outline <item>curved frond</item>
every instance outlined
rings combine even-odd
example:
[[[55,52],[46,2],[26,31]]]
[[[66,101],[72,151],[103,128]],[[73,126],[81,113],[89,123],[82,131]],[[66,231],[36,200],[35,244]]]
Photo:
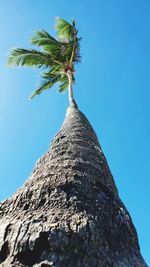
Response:
[[[51,39],[49,40],[53,39],[55,43],[56,42],[58,41],[53,37],[46,31],[42,29],[43,30],[36,31],[35,35],[36,34],[35,36],[38,36],[38,38],[43,39]]]
[[[39,46],[49,45],[52,46],[58,46],[59,48],[59,42],[47,32],[43,30],[39,31],[37,31],[34,36],[31,37],[31,44]]]
[[[41,94],[44,90],[46,90],[50,88],[57,82],[60,80],[60,76],[59,74],[54,76],[53,77],[48,79],[47,81],[43,81],[42,85],[36,90],[34,91],[30,97],[30,99],[31,99],[37,95]]]
[[[59,86],[59,92],[65,92],[68,88],[69,82],[67,76],[66,79],[65,78],[62,82],[61,80],[61,84]]]
[[[59,92],[65,92],[68,88],[69,84],[68,77],[66,75],[62,75],[61,77],[61,81],[59,87]],[[75,83],[75,79],[73,75],[73,83]]]
[[[35,35],[31,38],[31,44],[36,45],[42,48],[45,52],[50,54],[53,59],[58,62],[61,63],[65,61],[66,61],[66,57],[64,55],[64,51],[66,51],[66,43],[63,43],[58,41],[50,35],[46,31],[42,30],[43,31],[37,31]]]
[[[39,66],[37,67],[46,66],[52,66],[54,63],[53,59],[47,54],[36,50],[31,49],[31,50],[24,49],[18,48],[11,50],[9,57],[8,58],[7,64],[10,66]]]
[[[61,75],[63,71],[63,69],[61,65],[54,65],[49,71],[42,74],[42,77],[46,79],[48,79],[54,76],[55,75],[61,74],[59,75]]]
[[[65,20],[59,17],[57,17],[56,20],[55,28],[56,28],[59,38],[67,38],[69,40],[73,38],[77,33],[75,26],[75,22],[73,21],[72,25]]]
[[[77,63],[80,62],[81,58],[80,53],[80,42],[81,38],[75,37],[73,41],[72,40],[72,45],[71,49],[72,47],[70,59],[70,63],[75,62],[73,63]]]

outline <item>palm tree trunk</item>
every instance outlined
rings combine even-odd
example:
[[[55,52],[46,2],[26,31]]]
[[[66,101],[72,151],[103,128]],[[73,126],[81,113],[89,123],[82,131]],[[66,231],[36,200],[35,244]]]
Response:
[[[71,71],[69,69],[67,72],[67,75],[69,83],[68,89],[69,97],[69,102],[70,106],[74,108],[78,108],[78,107],[75,101],[73,94],[73,76]]]
[[[136,267],[148,267],[141,255],[136,231],[129,214],[122,202],[120,198],[113,178],[104,155],[100,146],[96,135],[86,117],[77,109],[69,107],[66,118],[61,129],[54,139],[50,148],[46,154],[37,162],[32,174],[23,187],[18,190],[12,197],[0,204],[0,267],[59,267]]]

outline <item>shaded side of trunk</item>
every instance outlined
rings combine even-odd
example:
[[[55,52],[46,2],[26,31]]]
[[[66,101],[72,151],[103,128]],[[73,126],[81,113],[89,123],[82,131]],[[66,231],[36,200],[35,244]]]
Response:
[[[2,203],[0,209],[0,266],[5,267],[23,267],[27,266],[42,267],[48,266],[59,267],[134,267],[143,267],[147,266],[141,256],[136,231],[129,214],[119,197],[117,189],[113,178],[104,155],[99,144],[95,133],[85,116],[79,110],[69,107],[66,118],[62,127],[52,143],[51,147],[48,151],[38,162],[35,167],[31,176],[22,188],[11,198]]]

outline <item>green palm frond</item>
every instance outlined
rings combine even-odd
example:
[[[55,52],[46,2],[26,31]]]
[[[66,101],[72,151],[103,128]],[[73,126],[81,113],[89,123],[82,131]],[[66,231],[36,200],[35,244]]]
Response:
[[[47,45],[51,47],[51,46],[58,47],[60,46],[59,42],[47,32],[43,30],[41,31],[37,31],[34,36],[32,36],[31,40],[31,44],[39,46],[46,46],[44,45],[48,46]]]
[[[31,96],[31,98],[52,87],[55,83],[59,82],[59,92],[64,92],[67,88],[69,84],[67,73],[69,69],[72,73],[73,82],[75,82],[74,75],[75,67],[74,65],[80,61],[80,40],[81,40],[78,36],[78,32],[76,28],[75,21],[70,24],[65,20],[61,18],[57,18],[55,28],[56,26],[58,40],[51,36],[48,32],[44,30],[36,31],[31,40],[31,44],[38,46],[40,50],[30,49],[17,48],[10,51],[7,62],[8,66],[29,66],[42,67],[46,68],[46,72],[42,74],[43,81],[41,85]]]
[[[60,80],[60,75],[58,74],[59,75],[54,75],[54,76],[45,81],[43,81],[42,85],[36,90],[34,91],[30,97],[30,99],[31,99],[37,95],[41,94],[44,90],[46,90],[50,88],[57,82]]]
[[[63,52],[66,51],[67,45],[66,47],[66,43],[63,43],[58,41],[54,38],[48,33],[46,31],[42,30],[43,31],[37,31],[33,37],[31,39],[31,43],[32,45],[36,45],[40,47],[47,53],[49,53],[54,60],[60,63],[60,62],[64,62],[66,59]]]
[[[12,50],[9,55],[7,64],[10,66],[15,66],[13,67],[20,66],[35,66],[39,67],[44,66],[51,66],[54,64],[54,60],[47,54],[36,50],[30,49],[30,50],[18,48],[17,48],[13,50]]]
[[[62,81],[61,82],[59,86],[59,92],[65,92],[68,88],[69,82],[66,76],[65,79]]]
[[[55,28],[56,28],[58,36],[63,39],[63,38],[67,38],[69,40],[73,38],[77,33],[75,26],[75,21],[73,21],[72,25],[63,19],[59,17],[57,17],[56,20]]]
[[[67,76],[63,75],[61,75],[60,83],[59,88],[59,92],[65,92],[68,88],[69,82]],[[72,79],[73,77],[73,83],[75,83],[75,78],[73,75]]]
[[[60,53],[62,58],[67,62],[67,61],[71,63],[76,63],[80,62],[80,42],[81,38],[77,38],[77,37],[73,40],[72,40],[68,43],[63,44],[61,47]]]
[[[70,43],[71,50],[70,63],[75,62],[73,63],[77,63],[80,62],[81,58],[80,53],[80,42],[81,38],[78,38],[76,36],[72,42],[72,46]]]
[[[42,76],[44,79],[48,79],[54,76],[55,75],[60,74],[61,75],[63,71],[62,66],[58,65],[54,65],[49,71],[42,74]]]
[[[53,37],[46,31],[44,30],[40,30],[42,31],[36,31],[34,36],[31,37],[31,43],[34,45],[40,45],[40,42],[44,41],[47,42],[51,44],[59,44],[57,40]]]

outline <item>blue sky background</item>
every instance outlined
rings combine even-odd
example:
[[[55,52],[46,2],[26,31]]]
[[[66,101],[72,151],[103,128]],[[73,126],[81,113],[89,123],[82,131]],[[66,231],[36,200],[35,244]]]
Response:
[[[24,68],[9,69],[5,65],[8,52],[12,47],[30,48],[29,39],[35,30],[43,28],[54,35],[54,22],[56,15],[68,20],[75,18],[79,29],[79,34],[83,37],[81,46],[82,62],[77,68],[77,82],[74,90],[76,99],[80,108],[89,119],[97,134],[116,182],[122,199],[129,211],[138,232],[141,250],[146,261],[150,266],[150,247],[149,243],[150,231],[150,154],[150,144],[149,140],[150,130],[150,2],[145,0],[128,0],[124,1],[116,0],[95,0],[91,1],[83,0],[62,0],[58,1],[44,0],[27,0],[23,1],[17,0],[0,0],[0,32],[1,36],[0,47],[0,189],[0,201],[12,195],[24,182],[30,174],[35,163],[42,154],[47,150],[52,139],[62,124],[68,103],[67,94],[58,94],[56,86],[31,101],[27,101],[29,96],[40,82],[39,70]]]

